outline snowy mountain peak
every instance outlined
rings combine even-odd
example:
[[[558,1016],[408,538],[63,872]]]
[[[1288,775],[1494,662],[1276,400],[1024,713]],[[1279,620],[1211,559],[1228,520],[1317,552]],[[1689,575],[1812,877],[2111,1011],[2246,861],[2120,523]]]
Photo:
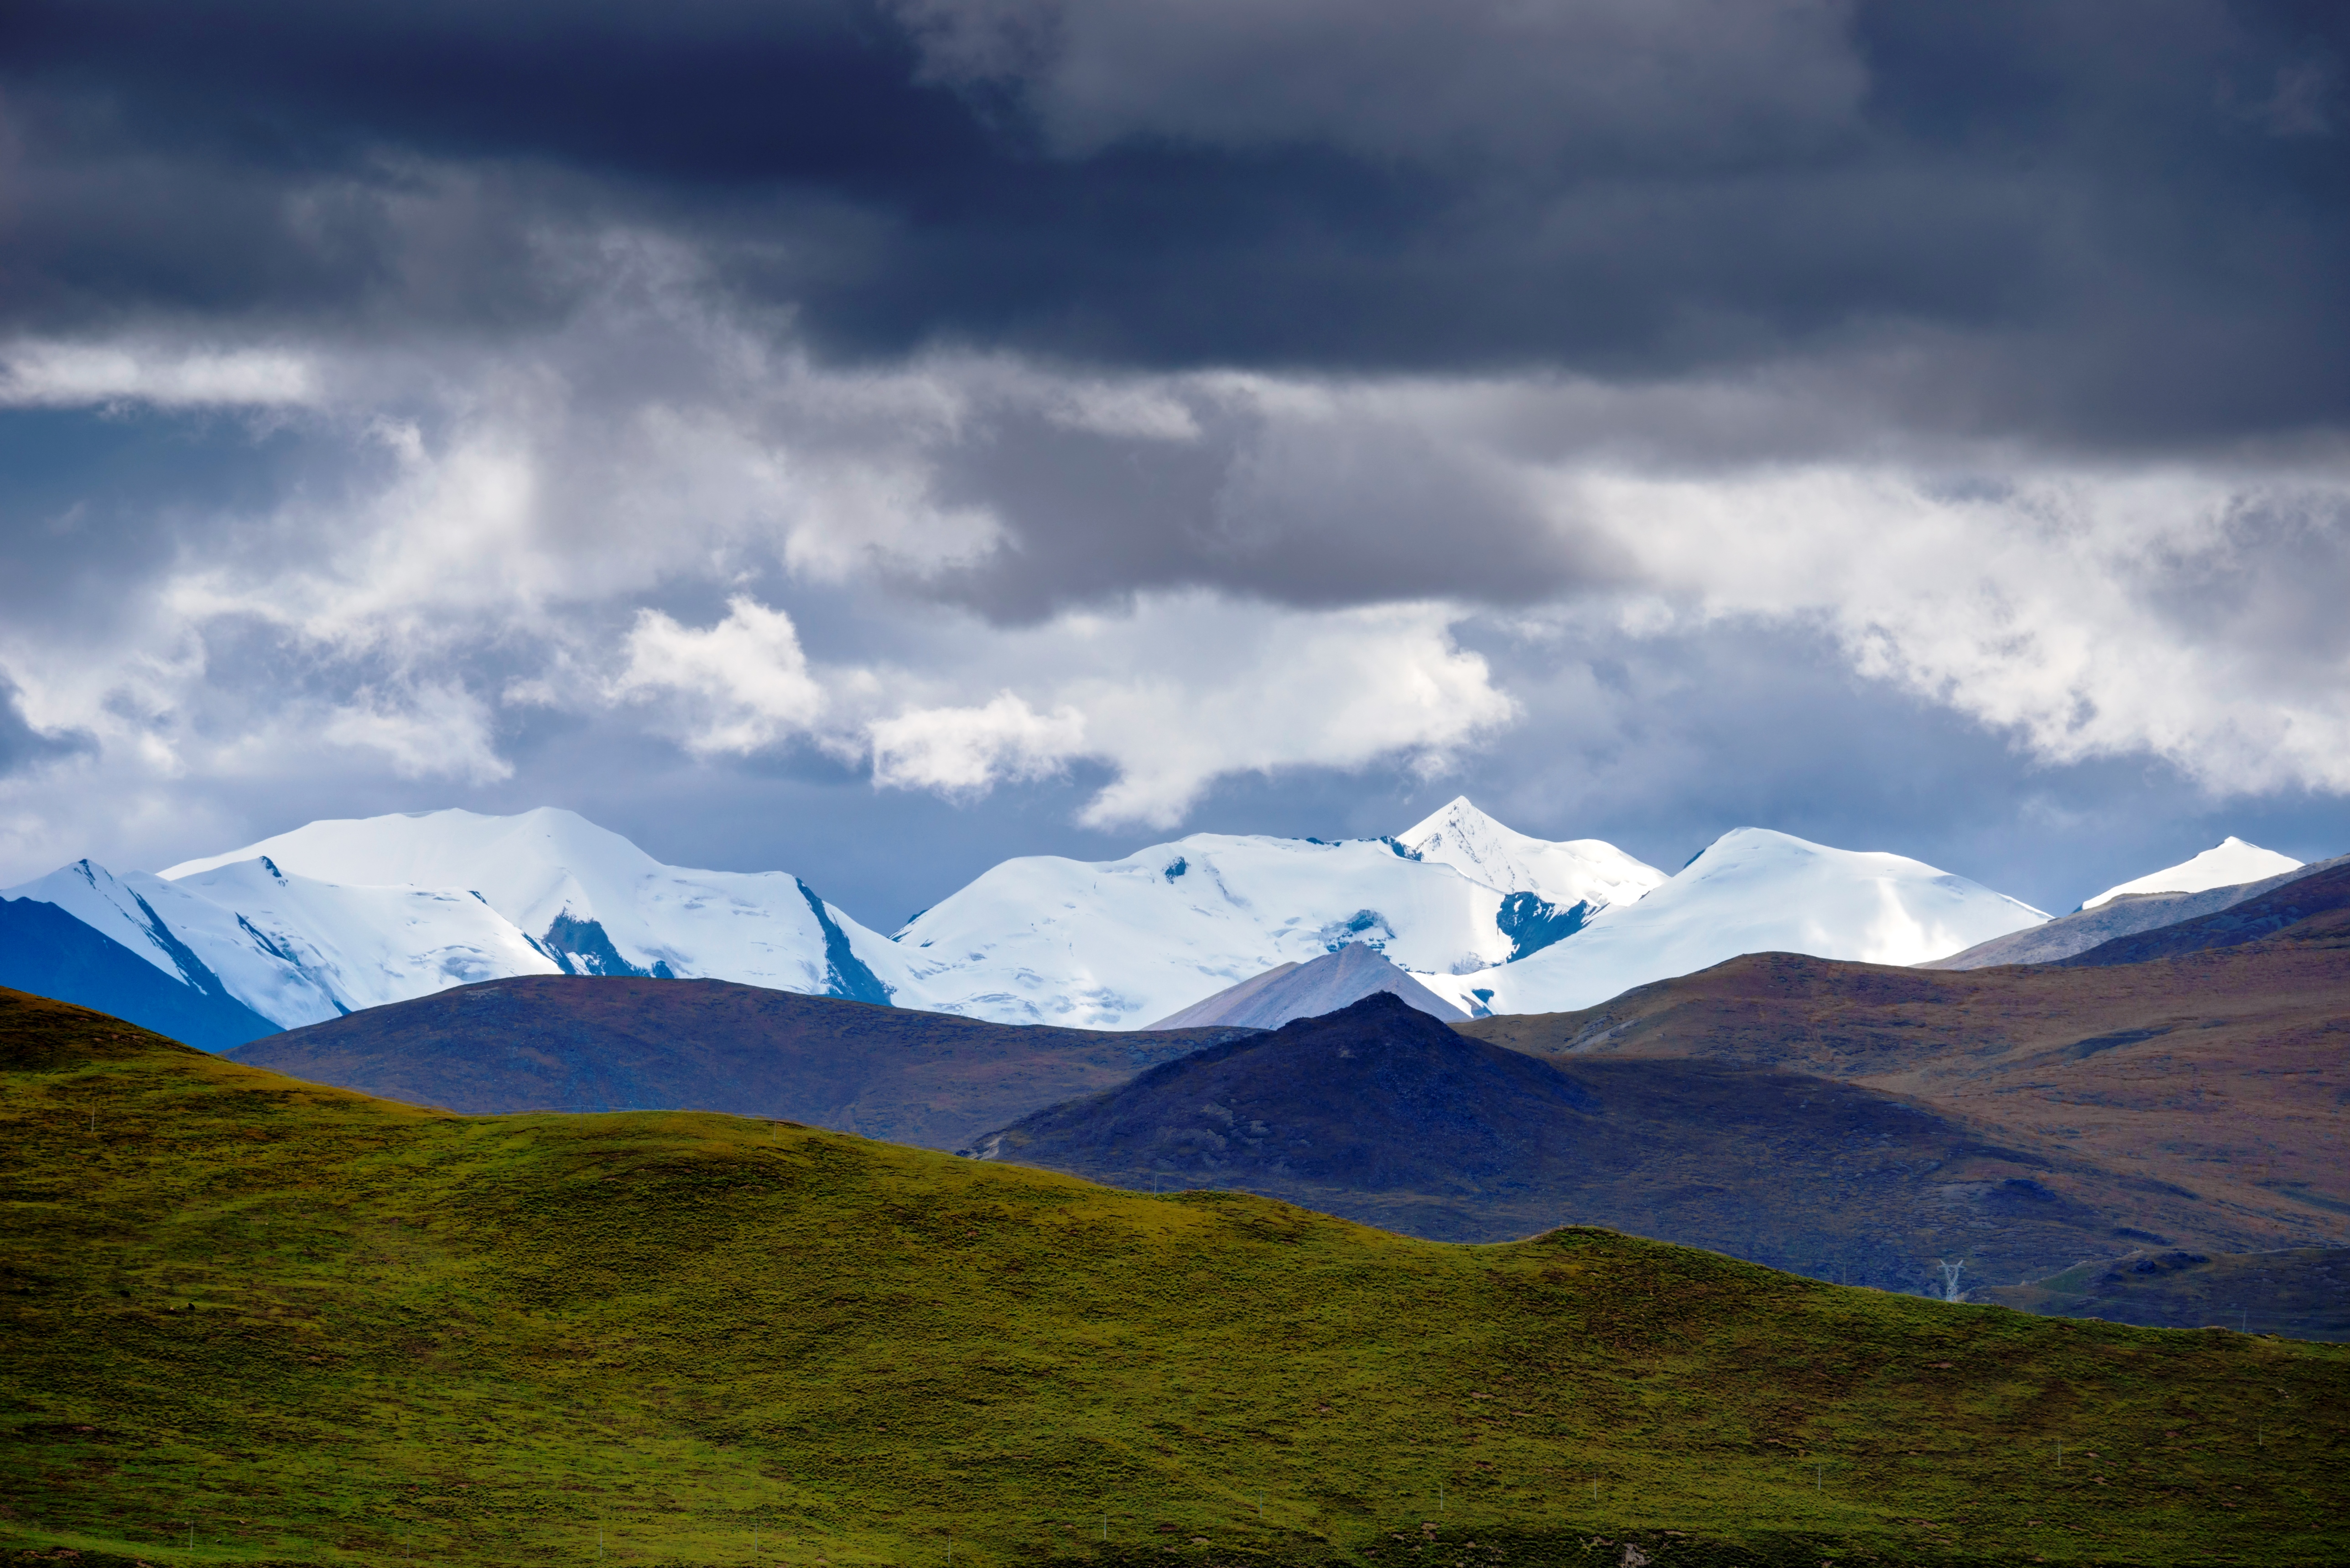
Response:
[[[170,974],[203,991],[220,987],[262,1016],[287,1027],[472,981],[509,974],[561,972],[667,978],[703,975],[885,1003],[904,985],[905,965],[889,943],[822,901],[792,874],[694,871],[662,865],[629,840],[567,810],[542,808],[506,817],[451,810],[316,822],[238,849],[119,879],[85,862],[28,885],[20,893],[58,905]]]
[[[2094,909],[2121,896],[2158,893],[2191,893],[2261,880],[2299,868],[2302,862],[2231,836],[2184,862],[2114,887],[2084,903],[2083,909]]]
[[[1398,845],[1424,861],[1449,865],[1471,878],[1504,893],[1533,893],[1562,911],[1581,903],[1588,914],[1607,906],[1634,901],[1666,880],[1666,875],[1599,839],[1555,842],[1537,839],[1509,828],[1461,795],[1398,837]]]
[[[1360,944],[1414,971],[1469,972],[1506,961],[1513,944],[1499,924],[1504,895],[1451,866],[1412,859],[1381,838],[1327,843],[1306,839],[1198,834],[1101,863],[1038,855],[1002,862],[913,919],[897,935],[914,993],[933,1008],[1007,1022],[1133,1029],[1266,971]]]
[[[1726,832],[1675,876],[1637,902],[1602,909],[1580,931],[1523,960],[1482,974],[1424,978],[1430,988],[1467,1008],[1514,1012],[1565,1011],[1590,1006],[1641,983],[1698,971],[1742,954],[1776,950],[1879,964],[1906,965],[1942,957],[1991,938],[2046,921],[2044,913],[1966,879],[1900,855],[1839,850],[1773,830],[1747,827]]]

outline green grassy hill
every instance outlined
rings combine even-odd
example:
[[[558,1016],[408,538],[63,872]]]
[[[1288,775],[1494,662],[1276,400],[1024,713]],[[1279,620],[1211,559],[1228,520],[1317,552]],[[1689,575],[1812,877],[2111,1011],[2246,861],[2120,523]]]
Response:
[[[1239,1194],[1153,1197],[803,1128],[697,1113],[458,1118],[312,1086],[177,1046],[99,1014],[0,992],[0,1192],[6,1241],[0,1303],[0,1550],[68,1547],[94,1563],[662,1563],[910,1564],[1357,1563],[1360,1563],[2340,1561],[2350,1554],[2350,1350],[2238,1335],[2071,1323],[1819,1284],[1708,1254],[1586,1230],[1482,1248],[1409,1241]]]

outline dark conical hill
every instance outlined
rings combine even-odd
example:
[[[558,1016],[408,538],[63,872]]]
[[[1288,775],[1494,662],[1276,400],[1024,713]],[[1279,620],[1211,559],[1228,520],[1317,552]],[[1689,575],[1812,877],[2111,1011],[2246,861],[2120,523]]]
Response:
[[[1940,1259],[1961,1262],[1973,1283],[2017,1282],[2127,1248],[2115,1230],[2152,1224],[2189,1202],[2175,1193],[2143,1191],[2091,1165],[2004,1141],[1991,1130],[1877,1091],[1796,1074],[1746,1070],[1706,1061],[1539,1059],[1464,1035],[1382,994],[1331,1014],[1209,1049],[1152,1069],[1121,1087],[1038,1112],[973,1145],[972,1152],[1142,1189],[1197,1187],[1253,1190],[1414,1235],[1481,1242],[1526,1236],[1562,1223],[1598,1224],[1745,1257],[1819,1277],[1906,1290],[1926,1289]]]
[[[1156,1170],[1176,1183],[1194,1177],[1211,1186],[1281,1180],[1359,1189],[1494,1198],[1512,1191],[1533,1171],[1607,1136],[1586,1089],[1549,1062],[1471,1039],[1384,991],[1332,1013],[1291,1022],[1276,1031],[1222,1044],[1150,1069],[1118,1089],[1042,1110],[973,1147],[972,1152],[1126,1180]]]

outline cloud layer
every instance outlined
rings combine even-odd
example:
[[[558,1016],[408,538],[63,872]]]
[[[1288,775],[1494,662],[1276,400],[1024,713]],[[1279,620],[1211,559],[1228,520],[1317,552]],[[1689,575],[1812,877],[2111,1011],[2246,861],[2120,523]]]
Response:
[[[1895,701],[1987,738],[1976,790],[2148,767],[2207,801],[2338,800],[2350,787],[2350,398],[2345,25],[2337,7],[2134,6],[2124,50],[2107,8],[1809,0],[1148,6],[1119,0],[454,6],[365,14],[245,0],[202,17],[138,0],[29,1],[0,17],[0,495],[1,862],[27,874],[82,850],[175,858],[265,798],[302,815],[551,788],[588,755],[647,800],[741,785],[865,791],[878,811],[1048,799],[1073,847],[1198,823],[1208,802],[1325,800],[1333,777],[1410,794],[1491,768],[1567,833],[1577,800],[1638,815],[1634,797],[1583,794],[1635,742],[1682,759],[1689,811],[1752,749],[1732,650],[1804,650],[1779,734],[1847,748],[1853,713]]]

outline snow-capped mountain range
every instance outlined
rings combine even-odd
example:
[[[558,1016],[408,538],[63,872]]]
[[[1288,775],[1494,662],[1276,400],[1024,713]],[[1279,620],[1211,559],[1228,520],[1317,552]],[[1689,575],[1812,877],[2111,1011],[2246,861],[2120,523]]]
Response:
[[[283,1028],[497,976],[559,972],[712,978],[1014,1023],[1137,1029],[1267,971],[1362,944],[1378,950],[1470,1013],[1570,1009],[1748,951],[1778,950],[1896,964],[1929,961],[2047,919],[2039,910],[1913,859],[1832,849],[1764,829],[1734,830],[1671,877],[1594,838],[1555,843],[1517,834],[1460,798],[1396,837],[1341,842],[1199,834],[1102,863],[1035,856],[1003,862],[888,937],[861,925],[787,872],[738,873],[674,868],[571,812],[546,808],[503,818],[454,810],[319,823],[160,872],[116,874],[85,860],[5,893],[47,902],[196,992],[230,998]]]

